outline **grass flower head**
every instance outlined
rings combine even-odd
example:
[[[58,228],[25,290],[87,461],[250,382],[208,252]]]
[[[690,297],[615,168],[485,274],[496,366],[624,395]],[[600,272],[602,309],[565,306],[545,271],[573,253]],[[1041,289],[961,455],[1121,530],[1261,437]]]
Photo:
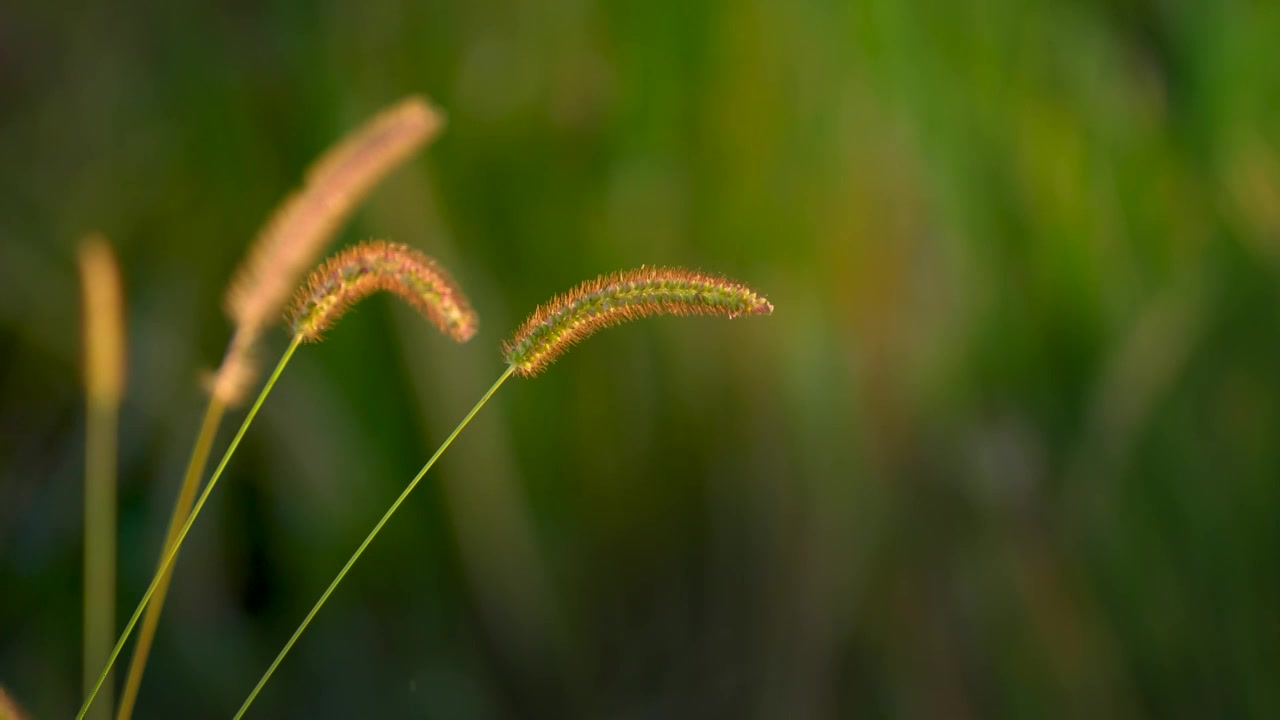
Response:
[[[772,313],[773,305],[749,287],[721,276],[678,268],[642,267],[636,269],[604,275],[580,285],[537,308],[504,346],[506,361],[520,375],[528,377],[537,374],[573,345],[602,328],[653,315],[718,315],[730,318],[746,315],[767,315]]]
[[[430,257],[405,245],[380,241],[367,241],[346,249],[331,257],[312,273],[297,294],[290,321],[293,332],[307,341],[314,341],[355,303],[377,291],[387,291],[398,295],[449,336],[460,342],[468,341],[476,331],[477,319],[466,298],[446,271]]]

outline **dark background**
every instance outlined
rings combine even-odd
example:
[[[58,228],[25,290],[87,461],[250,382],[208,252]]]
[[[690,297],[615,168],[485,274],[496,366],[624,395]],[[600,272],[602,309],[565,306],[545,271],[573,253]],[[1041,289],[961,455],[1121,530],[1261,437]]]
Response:
[[[89,229],[106,232],[118,250],[127,291],[129,378],[120,434],[120,625],[146,587],[204,402],[199,375],[216,364],[230,335],[220,295],[260,224],[325,146],[386,104],[420,91],[449,112],[442,138],[382,183],[333,244],[385,236],[440,257],[471,295],[483,328],[470,345],[456,347],[393,298],[373,298],[294,359],[232,463],[182,554],[138,706],[137,717],[228,717],[377,517],[502,368],[500,343],[537,303],[596,273],[646,264],[678,264],[726,273],[761,288],[778,308],[771,319],[659,319],[601,333],[535,379],[508,382],[384,531],[267,686],[252,717],[1280,717],[1280,4],[1257,2],[938,2],[785,0],[620,2],[19,2],[0,10],[0,683],[36,717],[67,717],[79,703],[83,433],[75,243]],[[285,347],[284,330],[267,339],[266,363]],[[215,460],[244,412],[225,421]]]

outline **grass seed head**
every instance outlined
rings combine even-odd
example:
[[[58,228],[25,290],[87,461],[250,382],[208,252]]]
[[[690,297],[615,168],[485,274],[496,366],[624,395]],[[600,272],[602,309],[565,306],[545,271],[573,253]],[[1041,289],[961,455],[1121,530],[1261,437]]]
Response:
[[[476,331],[477,319],[466,298],[446,271],[433,259],[408,246],[380,241],[366,241],[341,251],[327,260],[311,274],[296,295],[289,321],[293,332],[307,341],[315,341],[353,305],[374,292],[385,291],[398,295],[449,336],[460,342],[468,341]]]
[[[317,160],[306,173],[304,185],[285,200],[268,220],[228,289],[225,305],[237,329],[229,351],[210,386],[224,403],[233,407],[243,398],[242,391],[251,385],[254,365],[244,355],[251,352],[259,336],[287,304],[302,274],[312,267],[337,228],[378,181],[439,132],[444,118],[423,97],[411,96],[387,108],[342,139]]]
[[[655,315],[718,315],[730,318],[747,315],[767,315],[772,313],[773,305],[749,287],[720,276],[678,268],[641,268],[605,275],[584,283],[537,308],[504,346],[505,359],[520,375],[528,377],[537,374],[570,347],[600,329],[632,320]]]

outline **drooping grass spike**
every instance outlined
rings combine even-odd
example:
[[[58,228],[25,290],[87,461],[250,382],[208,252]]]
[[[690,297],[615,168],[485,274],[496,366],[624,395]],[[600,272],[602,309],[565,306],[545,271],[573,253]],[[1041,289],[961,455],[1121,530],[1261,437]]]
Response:
[[[477,320],[466,298],[446,271],[433,259],[406,245],[375,240],[363,242],[348,248],[331,257],[312,273],[297,294],[291,314],[290,324],[294,332],[308,342],[315,340],[356,302],[377,291],[391,292],[401,297],[445,333],[461,343],[469,340],[476,332]]]
[[[583,283],[536,309],[504,346],[505,359],[521,376],[536,375],[570,347],[600,329],[639,318],[662,314],[677,315],[720,315],[732,318],[744,315],[767,315],[772,313],[773,305],[749,287],[720,276],[677,268],[640,268],[601,276]]]
[[[387,108],[353,131],[319,158],[306,173],[304,185],[284,201],[270,217],[228,289],[225,305],[237,329],[229,350],[212,383],[213,393],[229,405],[236,405],[255,375],[251,354],[261,330],[273,323],[288,301],[302,274],[312,267],[337,228],[376,183],[440,131],[444,117],[422,97],[411,96]]]

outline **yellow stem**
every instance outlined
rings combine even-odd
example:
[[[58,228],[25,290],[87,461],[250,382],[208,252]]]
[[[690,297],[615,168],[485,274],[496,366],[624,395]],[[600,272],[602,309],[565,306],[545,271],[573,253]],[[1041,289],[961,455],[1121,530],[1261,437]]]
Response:
[[[173,548],[183,524],[190,512],[219,426],[226,409],[225,403],[216,395],[212,395],[199,430],[179,493],[174,505],[165,540],[157,563],[162,563],[169,551]],[[172,576],[172,566],[160,574],[160,581],[143,618],[122,692],[117,713],[117,720],[129,720],[133,710]]]

